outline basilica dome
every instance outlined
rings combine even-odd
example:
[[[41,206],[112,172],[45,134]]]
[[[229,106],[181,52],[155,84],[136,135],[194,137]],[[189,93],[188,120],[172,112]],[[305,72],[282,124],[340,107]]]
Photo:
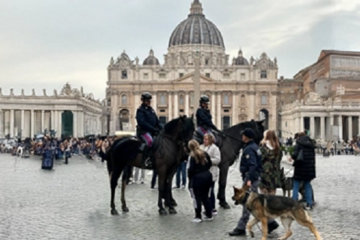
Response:
[[[221,47],[225,49],[223,38],[220,32],[216,26],[210,21],[206,19],[203,13],[202,5],[198,0],[194,0],[191,6],[190,13],[187,19],[181,22],[175,29],[170,37],[169,46],[170,47],[181,45],[194,44],[210,45],[217,46]]]
[[[247,59],[243,57],[243,53],[241,49],[240,49],[238,53],[238,57],[236,58],[234,58],[233,63],[233,65],[249,65],[249,63]]]
[[[151,49],[149,53],[149,56],[144,60],[143,65],[160,65],[159,61],[154,55],[154,51]]]

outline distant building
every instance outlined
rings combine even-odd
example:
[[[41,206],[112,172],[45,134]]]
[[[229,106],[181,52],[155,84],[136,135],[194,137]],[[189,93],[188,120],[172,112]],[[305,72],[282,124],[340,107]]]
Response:
[[[211,103],[211,112],[214,122],[219,128],[224,129],[243,121],[265,119],[265,125],[272,129],[276,128],[277,112],[278,83],[277,79],[278,69],[276,58],[270,59],[265,52],[257,59],[244,57],[243,53],[240,49],[237,55],[231,61],[225,51],[225,43],[221,33],[214,23],[208,20],[203,13],[202,5],[198,0],[194,0],[191,6],[190,13],[187,18],[178,25],[172,33],[169,40],[168,51],[164,56],[164,63],[160,63],[153,50],[149,51],[149,56],[141,63],[139,58],[132,59],[124,52],[117,58],[111,58],[108,70],[106,97],[108,121],[108,130],[110,134],[118,130],[135,130],[136,123],[135,118],[136,111],[140,104],[140,93],[147,91],[153,93],[153,100],[152,105],[160,117],[161,121],[166,122],[181,115],[190,115],[196,111],[199,99],[194,99],[194,61],[195,57],[200,57],[201,93],[209,96]]]
[[[71,88],[70,84],[66,84],[58,95],[56,89],[52,95],[48,95],[44,89],[41,96],[35,94],[35,90],[33,90],[31,95],[26,95],[22,89],[21,95],[15,95],[12,88],[9,95],[3,94],[0,87],[0,138],[7,136],[14,137],[14,136],[23,138],[30,137],[42,133],[46,130],[49,134],[51,129],[57,131],[56,137],[64,136],[83,137],[90,134],[100,134],[102,131],[101,119],[103,107],[99,101],[95,101],[92,94],[84,94],[82,88],[80,90]]]

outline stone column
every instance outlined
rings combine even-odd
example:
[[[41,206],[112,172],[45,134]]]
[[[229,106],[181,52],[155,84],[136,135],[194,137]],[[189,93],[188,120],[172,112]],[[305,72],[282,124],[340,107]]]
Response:
[[[330,115],[330,121],[329,124],[331,128],[334,124],[334,115]]]
[[[217,92],[217,106],[216,104],[217,108],[216,119],[216,123],[214,123],[217,127],[218,129],[222,129],[222,127],[221,118],[222,114],[221,109],[222,111],[221,104],[221,92]]]
[[[358,136],[360,136],[360,116],[359,114],[358,121]],[[1,128],[0,130],[0,136],[1,134]]]
[[[34,133],[35,122],[34,111],[35,110],[31,109],[31,119],[30,123],[31,121],[30,134],[31,132],[30,137],[33,138],[34,138],[35,131]]]
[[[45,128],[45,114],[43,109],[41,112],[41,132],[44,132]]]
[[[73,137],[78,137],[78,113],[77,111],[73,111]]]
[[[176,90],[174,93],[174,118],[178,118],[179,116],[178,100],[178,93]],[[188,115],[187,117],[189,117]]]
[[[2,110],[0,110],[0,138],[3,138],[4,136],[4,128],[3,130],[4,126],[4,115]]]
[[[310,117],[310,130],[311,136],[309,137],[314,138],[315,138],[315,117]]]
[[[152,96],[152,107],[156,113],[157,111],[157,92],[154,92]]]
[[[352,116],[349,116],[348,119],[348,140],[351,140],[353,136],[353,131]]]
[[[236,96],[236,92],[232,92],[232,115],[231,126],[232,126],[238,123],[237,116],[237,111]]]
[[[24,110],[21,110],[21,128],[20,126],[21,130],[21,138],[24,138],[25,124],[25,114]]]
[[[79,126],[80,124],[79,133],[80,137],[84,137],[84,112],[82,111],[80,112],[79,113]]]
[[[339,140],[342,140],[343,138],[343,126],[342,119],[342,115],[339,115],[338,118],[339,132]]]
[[[14,137],[14,111],[12,108],[10,111],[10,137]]]
[[[322,140],[325,140],[325,117],[321,116],[320,119],[320,136]]]
[[[59,130],[57,135],[60,137],[61,137],[62,133],[62,111],[58,111],[57,117],[58,119],[58,128]]]
[[[248,120],[251,120],[255,118],[255,96],[256,92],[254,91],[249,91],[248,93],[249,97],[248,112]]]
[[[216,102],[215,98],[216,94],[214,91],[211,96],[211,104],[210,102],[211,108],[211,114],[214,121],[216,114],[216,104],[215,100]]]
[[[173,92],[169,91],[168,96],[168,121],[171,121],[173,117],[172,116],[172,93]]]
[[[185,115],[188,116],[189,116],[189,92],[186,92],[185,97]]]

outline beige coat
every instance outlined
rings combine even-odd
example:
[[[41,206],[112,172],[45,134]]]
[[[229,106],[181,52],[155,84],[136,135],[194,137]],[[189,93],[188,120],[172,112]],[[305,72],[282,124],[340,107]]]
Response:
[[[212,175],[212,179],[214,182],[218,180],[219,170],[218,166],[221,160],[221,156],[219,148],[214,144],[210,144],[212,145],[206,147],[203,145],[200,146],[200,149],[206,152],[207,152],[210,157],[212,162],[212,166],[209,171],[210,171]]]

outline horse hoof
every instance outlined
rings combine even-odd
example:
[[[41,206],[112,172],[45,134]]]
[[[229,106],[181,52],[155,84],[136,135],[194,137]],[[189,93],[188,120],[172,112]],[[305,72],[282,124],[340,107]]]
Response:
[[[225,209],[230,209],[230,207],[228,203],[227,202],[224,202],[220,203],[220,206]]]
[[[167,213],[165,209],[161,209],[160,211],[159,209],[159,214],[162,215],[167,215]]]
[[[123,206],[122,209],[123,212],[129,212],[129,208],[125,206]]]
[[[171,209],[169,209],[169,214],[177,214],[177,211],[173,208]]]
[[[111,211],[111,215],[118,215],[118,213],[116,209],[112,209]]]
[[[174,207],[178,206],[177,202],[176,202],[174,199],[171,203],[173,207]]]

